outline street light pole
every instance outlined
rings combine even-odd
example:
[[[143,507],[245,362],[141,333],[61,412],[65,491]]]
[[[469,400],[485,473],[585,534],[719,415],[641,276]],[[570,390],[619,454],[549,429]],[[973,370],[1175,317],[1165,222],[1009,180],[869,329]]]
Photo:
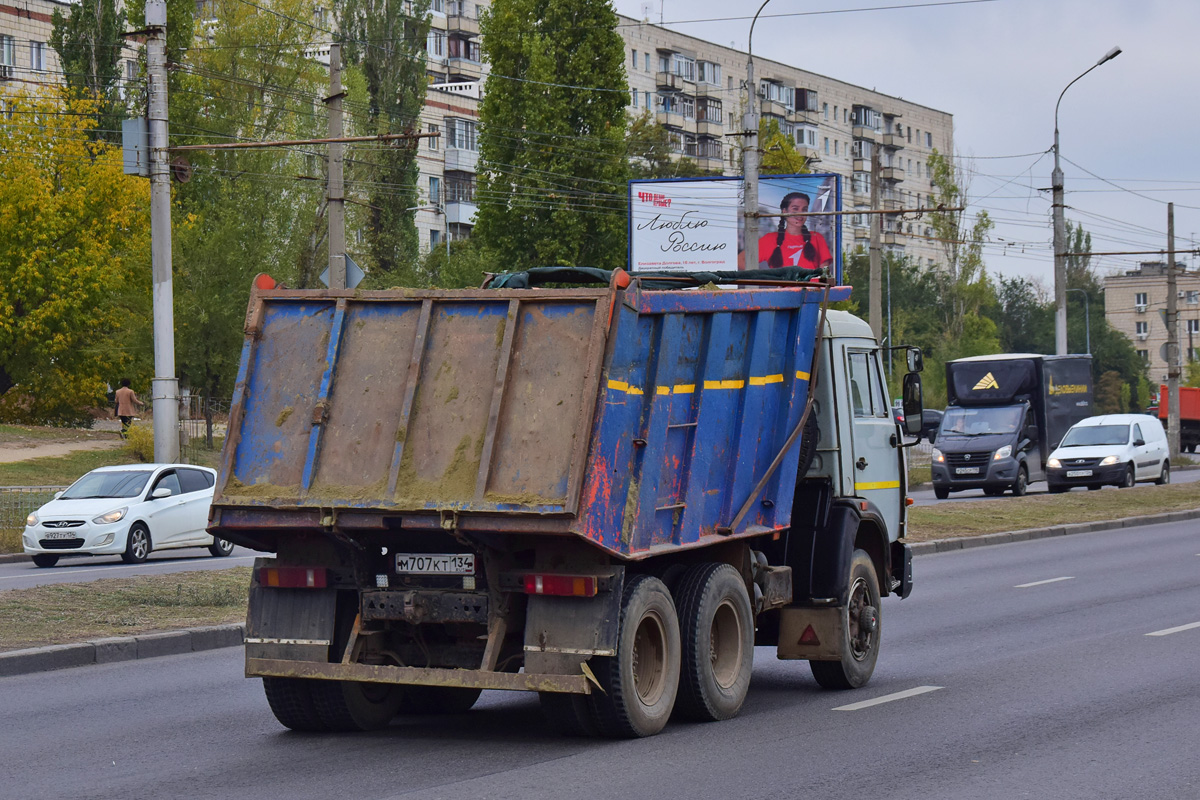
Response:
[[[1091,67],[1067,84],[1060,95],[1055,107],[1054,150],[1054,168],[1052,174],[1052,201],[1055,299],[1056,306],[1055,321],[1055,333],[1056,355],[1063,355],[1067,353],[1066,311],[1066,234],[1064,208],[1063,175],[1060,164],[1060,151],[1058,117],[1059,108],[1063,96],[1072,85],[1091,71],[1122,53],[1120,47],[1114,47]]]
[[[747,105],[743,120],[743,148],[744,190],[743,210],[744,252],[752,255],[753,259],[745,258],[747,265],[753,263],[756,267],[758,262],[759,214],[758,189],[759,167],[759,112],[755,82],[752,48],[753,29],[759,15],[770,0],[764,0],[752,20],[748,40],[747,83]]]
[[[1085,301],[1085,321],[1086,343],[1086,352],[1091,355],[1090,340],[1090,304],[1087,292],[1083,289],[1067,289],[1066,292],[1078,292],[1082,294]]]

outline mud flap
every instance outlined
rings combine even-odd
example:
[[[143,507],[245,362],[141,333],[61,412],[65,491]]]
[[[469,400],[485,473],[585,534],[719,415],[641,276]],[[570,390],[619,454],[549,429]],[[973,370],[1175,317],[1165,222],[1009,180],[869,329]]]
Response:
[[[337,593],[335,589],[303,589],[271,588],[258,585],[256,568],[250,591],[247,615],[245,642],[247,659],[264,659],[329,662],[335,631]]]
[[[593,656],[611,656],[616,652],[624,570],[618,566],[609,579],[610,590],[589,598],[579,597],[529,596],[526,616],[524,650],[524,664],[526,672],[548,674],[579,674],[581,664]]]
[[[783,660],[840,660],[842,651],[841,644],[845,637],[843,607],[814,608],[790,606],[780,610],[780,630],[777,648],[777,658]]]

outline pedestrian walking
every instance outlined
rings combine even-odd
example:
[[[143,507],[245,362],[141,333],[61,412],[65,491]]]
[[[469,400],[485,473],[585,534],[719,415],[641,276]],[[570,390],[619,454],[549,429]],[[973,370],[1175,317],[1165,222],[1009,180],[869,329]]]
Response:
[[[122,422],[121,433],[122,438],[126,438],[137,410],[141,409],[144,405],[135,392],[130,388],[131,382],[129,378],[122,378],[120,387],[115,391],[116,414]]]

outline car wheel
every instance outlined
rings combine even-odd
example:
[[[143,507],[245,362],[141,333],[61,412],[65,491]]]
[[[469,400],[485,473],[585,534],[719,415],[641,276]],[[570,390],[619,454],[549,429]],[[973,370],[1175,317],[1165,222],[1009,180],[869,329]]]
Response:
[[[127,541],[125,551],[122,555],[123,562],[132,564],[145,562],[152,548],[150,533],[144,524],[139,522],[132,525],[127,535]]]
[[[214,543],[208,547],[209,552],[215,557],[225,557],[231,555],[235,545],[231,542],[214,536]]]
[[[1026,494],[1028,479],[1027,469],[1023,466],[1019,469],[1017,477],[1011,488],[1012,495],[1015,497],[1020,497]]]
[[[32,561],[37,567],[44,568],[49,568],[55,566],[59,560],[60,556],[51,554],[38,554],[32,556]]]
[[[1158,485],[1170,484],[1170,465],[1168,460],[1164,460],[1162,466],[1160,476],[1155,482]]]
[[[949,489],[942,487],[938,487],[934,486],[934,493],[936,498],[942,500],[947,499],[949,495]]]
[[[1133,464],[1128,465],[1120,483],[1117,485],[1121,488],[1132,488],[1135,484],[1135,474]]]

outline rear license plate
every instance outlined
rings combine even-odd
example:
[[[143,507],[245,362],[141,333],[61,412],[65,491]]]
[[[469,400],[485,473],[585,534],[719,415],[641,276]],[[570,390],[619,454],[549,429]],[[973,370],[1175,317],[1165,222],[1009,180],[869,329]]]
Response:
[[[1071,470],[1066,472],[1066,476],[1071,478],[1078,477],[1088,477],[1093,475],[1093,471],[1089,469],[1084,470]]]
[[[980,467],[961,467],[955,469],[955,473],[959,475],[976,474],[980,473]]]
[[[48,531],[42,538],[50,540],[72,539],[77,537],[74,531],[62,530],[57,531]]]
[[[396,573],[401,574],[467,575],[475,575],[475,554],[425,554],[397,553],[396,558]]]

